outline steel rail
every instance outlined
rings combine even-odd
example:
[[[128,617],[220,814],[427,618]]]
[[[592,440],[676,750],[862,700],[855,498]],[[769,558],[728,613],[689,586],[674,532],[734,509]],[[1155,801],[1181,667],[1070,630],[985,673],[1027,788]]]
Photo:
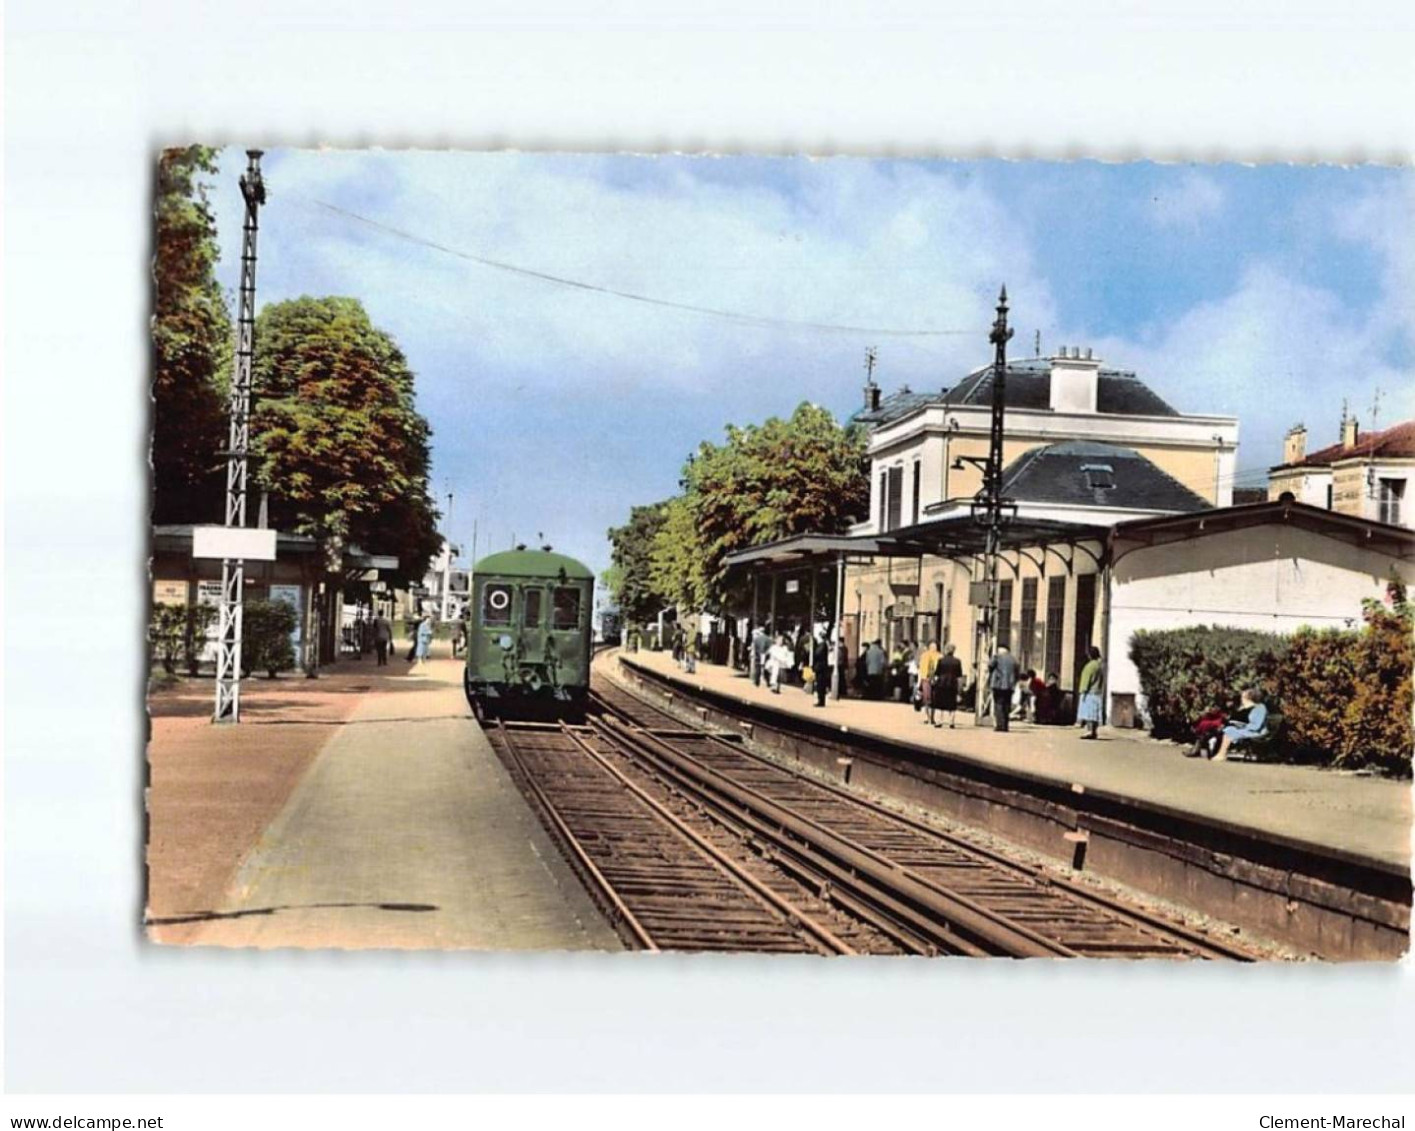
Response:
[[[764,917],[757,924],[779,923],[780,939],[795,937],[797,944],[824,954],[856,954],[857,950],[805,911],[777,894],[625,777],[573,729],[564,723],[515,723],[513,730],[498,718],[495,732],[540,811],[587,877],[642,949],[657,952],[676,947],[660,936],[652,920],[662,918],[661,909],[639,917],[631,907],[635,900],[617,890],[616,881],[595,863],[593,851],[587,848],[528,764],[514,737],[519,734],[566,741],[559,754],[573,752],[632,800],[646,818],[659,824],[672,837],[685,842],[710,871],[732,883]],[[711,910],[701,918],[711,923]],[[680,946],[675,949],[700,949]],[[760,949],[744,945],[742,949]]]
[[[570,729],[562,724],[564,732],[578,748],[621,784],[638,800],[702,852],[730,873],[738,882],[767,903],[780,914],[806,931],[832,953],[846,955],[858,953],[855,949],[805,912],[771,890],[646,792]]]
[[[854,793],[836,784],[806,775],[768,759],[711,731],[703,730],[696,735],[698,740],[710,742],[734,756],[749,759],[762,767],[786,774],[833,795],[845,803],[870,812],[895,824],[930,838],[959,852],[1013,873],[1025,880],[1051,889],[1078,902],[1091,905],[1125,925],[1146,928],[1156,933],[1158,942],[1175,944],[1177,950],[1186,946],[1201,958],[1218,958],[1247,962],[1256,961],[1252,953],[1101,893],[1087,889],[1069,878],[1049,873],[1038,867],[1011,859],[1001,852],[981,846]],[[673,718],[656,705],[645,701],[632,691],[616,686],[615,691],[639,703],[647,710],[667,718]],[[622,718],[630,717],[621,706],[614,705],[614,714]]]
[[[1023,925],[1010,922],[967,897],[940,887],[917,873],[718,772],[646,731],[631,731],[615,723],[622,742],[631,745],[656,764],[667,763],[696,785],[697,791],[707,790],[737,807],[738,816],[751,816],[759,834],[768,839],[776,850],[794,854],[804,850],[815,865],[830,871],[836,884],[869,903],[902,918],[913,929],[947,947],[956,947],[961,940],[984,953],[1024,957],[1079,957],[1078,952]],[[593,719],[591,725],[613,735],[610,725]]]
[[[496,729],[522,780],[531,791],[538,804],[566,846],[574,855],[579,864],[591,878],[614,911],[644,950],[657,953],[660,949],[648,931],[624,902],[618,893],[595,863],[580,841],[569,828],[533,776],[529,773],[503,720],[497,718]]]

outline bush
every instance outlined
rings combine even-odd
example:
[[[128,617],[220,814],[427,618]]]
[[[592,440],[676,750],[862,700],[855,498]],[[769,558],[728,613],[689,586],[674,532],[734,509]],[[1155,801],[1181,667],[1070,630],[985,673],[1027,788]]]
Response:
[[[1239,694],[1244,687],[1261,686],[1269,694],[1269,708],[1285,718],[1275,746],[1289,760],[1311,761],[1344,769],[1373,768],[1395,775],[1410,777],[1415,732],[1412,720],[1412,668],[1415,664],[1415,613],[1399,580],[1390,581],[1385,601],[1363,601],[1364,628],[1358,631],[1302,628],[1290,638],[1249,630],[1216,627],[1135,633],[1129,655],[1137,667],[1156,736],[1188,739],[1194,719],[1211,707],[1235,710]]]
[[[1217,707],[1230,711],[1237,709],[1242,689],[1259,685],[1270,695],[1269,709],[1279,710],[1278,676],[1290,642],[1278,634],[1246,629],[1202,626],[1175,630],[1137,631],[1132,638],[1129,654],[1138,671],[1142,690],[1147,700],[1152,732],[1158,737],[1191,738],[1194,721],[1207,710]]]
[[[187,605],[183,645],[184,657],[188,675],[197,676],[202,651],[205,645],[209,628],[219,618],[219,607],[207,604]]]
[[[1410,776],[1415,732],[1412,728],[1412,614],[1402,586],[1393,581],[1385,602],[1364,602],[1365,629],[1354,631],[1301,629],[1293,638],[1283,677],[1287,743],[1295,752],[1345,769],[1370,767],[1401,776]]]
[[[158,659],[167,677],[175,676],[177,663],[181,659],[189,675],[196,675],[202,648],[205,642],[207,630],[220,611],[214,606],[202,604],[188,605],[156,604],[150,611],[148,636],[150,647],[150,659]]]
[[[279,671],[294,667],[295,657],[290,638],[296,627],[296,613],[294,608],[285,601],[248,600],[244,601],[242,641],[243,665],[248,671],[265,670],[273,680]]]
[[[166,675],[175,676],[178,658],[183,654],[187,617],[187,608],[181,605],[155,604],[150,611],[148,638],[151,658],[159,661]]]

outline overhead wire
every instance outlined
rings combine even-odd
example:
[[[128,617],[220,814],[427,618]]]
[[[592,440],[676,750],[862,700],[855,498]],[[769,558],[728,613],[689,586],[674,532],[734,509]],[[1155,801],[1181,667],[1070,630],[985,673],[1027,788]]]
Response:
[[[915,329],[860,326],[776,317],[693,304],[615,288],[519,265],[459,249],[328,202],[291,192],[287,194],[290,198],[354,221],[417,245],[500,271],[555,285],[658,307],[730,320],[750,325],[771,326],[839,333],[864,334],[905,339],[981,335],[987,329],[962,329],[940,328]]]

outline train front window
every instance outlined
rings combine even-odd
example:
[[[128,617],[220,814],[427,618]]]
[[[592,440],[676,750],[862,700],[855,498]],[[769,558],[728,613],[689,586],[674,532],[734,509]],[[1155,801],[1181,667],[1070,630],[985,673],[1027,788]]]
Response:
[[[512,587],[504,584],[490,584],[485,587],[482,608],[482,620],[485,625],[498,626],[510,625],[512,618]]]
[[[542,618],[542,601],[543,591],[539,589],[525,589],[523,593],[523,625],[528,628],[535,628],[540,626]]]
[[[552,628],[559,630],[574,629],[578,627],[580,614],[581,593],[577,588],[561,587],[554,590],[554,599]]]

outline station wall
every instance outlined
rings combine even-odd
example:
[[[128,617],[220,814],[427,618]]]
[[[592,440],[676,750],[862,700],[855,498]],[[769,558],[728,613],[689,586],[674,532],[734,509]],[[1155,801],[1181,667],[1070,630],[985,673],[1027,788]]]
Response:
[[[1138,629],[1157,630],[1209,625],[1249,628],[1288,634],[1307,624],[1318,629],[1359,626],[1363,598],[1382,598],[1392,570],[1408,584],[1415,580],[1415,561],[1364,549],[1345,540],[1286,524],[1274,524],[1201,535],[1182,542],[1135,549],[1118,546],[1111,584],[1108,684],[1111,695],[1140,693],[1139,676],[1128,654],[1131,637]]]

